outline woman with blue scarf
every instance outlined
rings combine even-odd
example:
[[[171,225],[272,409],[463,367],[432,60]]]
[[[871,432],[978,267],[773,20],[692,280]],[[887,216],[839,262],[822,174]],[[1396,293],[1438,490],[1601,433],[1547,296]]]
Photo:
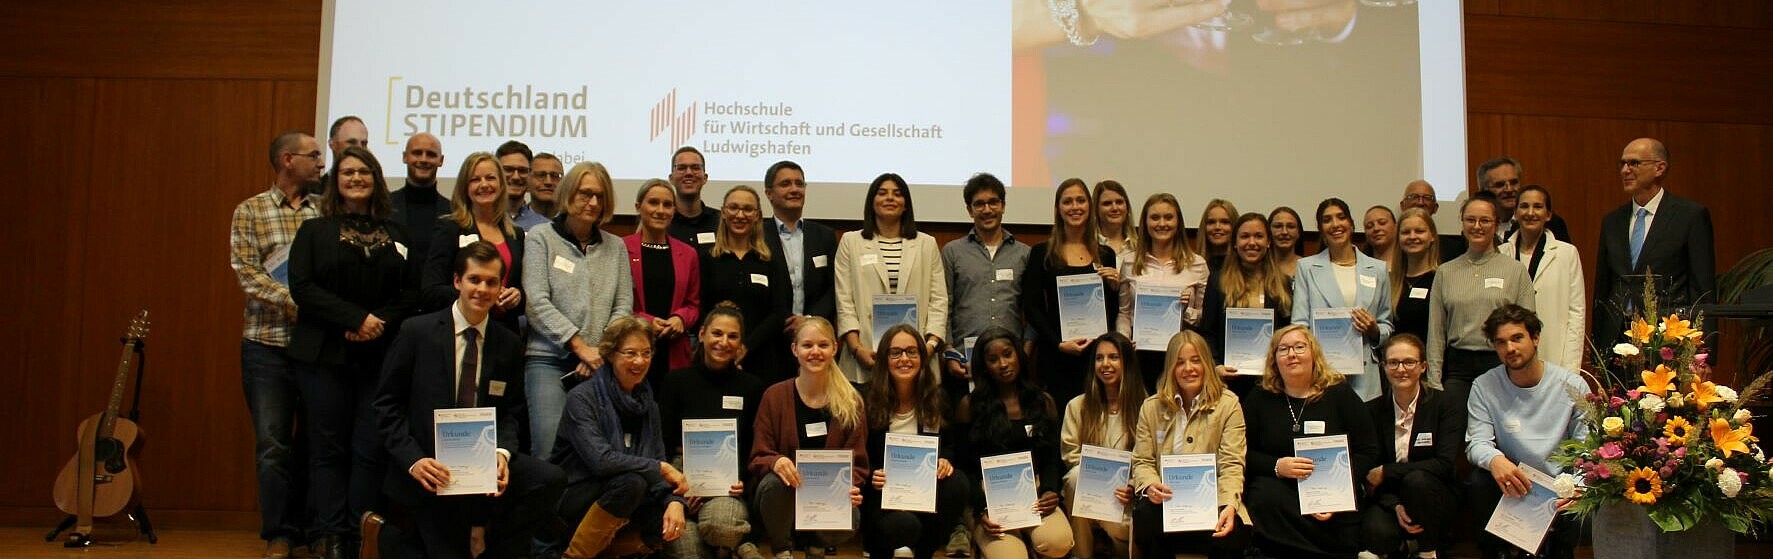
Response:
[[[654,331],[646,321],[630,316],[614,320],[603,332],[599,349],[605,363],[591,377],[568,393],[551,461],[566,471],[568,486],[557,509],[565,521],[578,524],[564,557],[590,559],[610,550],[617,556],[647,553],[684,535],[686,478],[667,461],[659,411],[650,385],[644,382],[653,356]],[[621,534],[623,541],[611,544]]]

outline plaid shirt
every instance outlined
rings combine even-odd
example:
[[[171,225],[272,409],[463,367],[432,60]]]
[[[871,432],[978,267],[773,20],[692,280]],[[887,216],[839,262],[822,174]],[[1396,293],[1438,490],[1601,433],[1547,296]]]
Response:
[[[250,197],[237,206],[232,216],[230,234],[230,263],[247,298],[244,314],[244,338],[275,347],[285,347],[289,341],[291,327],[295,321],[296,309],[287,285],[274,279],[264,264],[267,258],[281,250],[287,263],[287,252],[302,222],[320,215],[314,195],[304,196],[297,208],[291,208],[285,195],[274,186],[265,192]]]

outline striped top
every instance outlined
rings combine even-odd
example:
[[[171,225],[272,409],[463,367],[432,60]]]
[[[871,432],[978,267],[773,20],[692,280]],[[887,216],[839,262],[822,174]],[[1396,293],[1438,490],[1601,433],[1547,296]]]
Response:
[[[887,272],[889,287],[889,291],[893,293],[899,293],[898,287],[902,257],[904,239],[900,238],[891,238],[877,237],[876,240],[881,254],[881,258]]]

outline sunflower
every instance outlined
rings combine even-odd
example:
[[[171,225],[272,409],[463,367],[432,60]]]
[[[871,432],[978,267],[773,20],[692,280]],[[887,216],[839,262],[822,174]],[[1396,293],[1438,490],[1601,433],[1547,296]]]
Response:
[[[1716,446],[1728,459],[1735,452],[1749,453],[1748,443],[1752,438],[1752,424],[1745,425],[1741,428],[1731,429],[1729,421],[1722,418],[1714,418],[1710,424],[1710,434]]]
[[[1626,481],[1624,496],[1632,502],[1645,505],[1655,504],[1662,494],[1662,481],[1657,472],[1649,468],[1642,467],[1630,472]]]
[[[1658,364],[1654,372],[1646,370],[1640,373],[1644,384],[1638,390],[1647,393],[1652,393],[1661,397],[1666,397],[1668,392],[1676,380],[1677,372],[1662,364]]]
[[[1683,417],[1677,416],[1668,420],[1663,430],[1664,435],[1666,436],[1670,445],[1684,445],[1688,437],[1692,436],[1694,427]]]
[[[1626,332],[1630,338],[1641,344],[1648,344],[1655,331],[1654,327],[1652,326],[1640,316],[1633,321],[1631,325],[1630,330]]]
[[[1710,404],[1726,401],[1723,397],[1718,394],[1717,387],[1715,383],[1707,381],[1699,381],[1691,383],[1692,392],[1687,399],[1695,403],[1700,411],[1703,412],[1707,410]]]

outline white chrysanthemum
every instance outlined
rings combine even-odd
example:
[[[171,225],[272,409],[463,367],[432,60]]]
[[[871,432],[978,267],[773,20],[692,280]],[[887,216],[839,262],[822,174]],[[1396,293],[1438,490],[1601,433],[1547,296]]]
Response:
[[[1609,416],[1603,419],[1602,424],[1603,430],[1607,435],[1616,437],[1622,434],[1624,423],[1623,419],[1617,416]]]
[[[1705,466],[1708,470],[1716,471],[1722,468],[1724,464],[1722,460],[1718,458],[1712,458],[1706,461]]]
[[[1568,473],[1564,473],[1559,475],[1552,484],[1552,488],[1559,498],[1566,499],[1574,497],[1576,488],[1576,480],[1574,476]]]
[[[1613,347],[1613,352],[1618,355],[1628,357],[1640,355],[1640,351],[1635,345],[1628,343],[1619,343]]]
[[[1728,403],[1733,403],[1738,399],[1738,394],[1730,387],[1721,385],[1716,387],[1716,393]]]
[[[1727,468],[1718,474],[1717,485],[1726,497],[1733,498],[1738,494],[1742,487],[1741,479],[1738,473],[1733,469]]]
[[[1680,392],[1672,391],[1666,402],[1669,408],[1682,408],[1685,404],[1684,398]]]
[[[1663,398],[1654,394],[1644,394],[1638,403],[1639,407],[1643,410],[1652,413],[1659,413],[1664,409],[1665,403]]]
[[[1734,423],[1739,424],[1747,424],[1752,418],[1752,414],[1746,409],[1738,409],[1732,418]]]

